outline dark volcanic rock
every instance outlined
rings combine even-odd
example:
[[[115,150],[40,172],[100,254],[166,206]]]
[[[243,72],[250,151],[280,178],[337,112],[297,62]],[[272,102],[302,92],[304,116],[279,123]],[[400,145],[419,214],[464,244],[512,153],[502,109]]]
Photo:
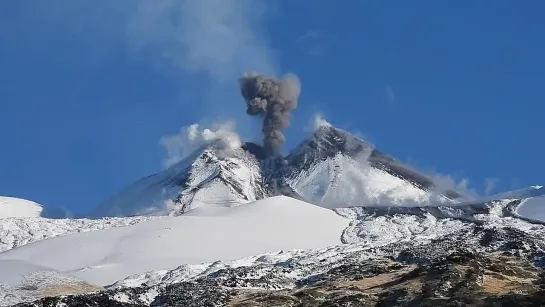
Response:
[[[318,278],[308,279],[292,288],[273,290],[257,290],[256,284],[249,284],[247,288],[239,283],[233,283],[232,277],[237,277],[242,280],[247,277],[244,272],[235,270],[219,272],[190,282],[183,282],[169,285],[162,289],[148,305],[138,298],[143,294],[150,292],[150,288],[121,289],[86,295],[71,296],[59,298],[46,298],[30,304],[21,304],[16,306],[118,306],[122,307],[151,306],[155,307],[170,306],[204,307],[229,306],[409,306],[545,306],[544,270],[535,266],[527,259],[510,254],[477,252],[464,249],[458,249],[445,256],[433,257],[426,263],[412,263],[400,260],[384,259],[360,260],[351,264],[338,265],[321,274]],[[117,300],[122,294],[125,298],[124,303]],[[267,278],[260,282],[266,284]]]

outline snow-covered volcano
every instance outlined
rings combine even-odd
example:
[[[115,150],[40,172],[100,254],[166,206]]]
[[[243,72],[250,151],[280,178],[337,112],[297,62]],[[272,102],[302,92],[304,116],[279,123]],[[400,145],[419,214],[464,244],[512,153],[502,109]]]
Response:
[[[381,152],[365,141],[333,126],[321,126],[284,158],[269,159],[261,147],[252,143],[242,143],[228,150],[219,142],[203,147],[165,171],[143,178],[102,204],[91,214],[95,219],[48,219],[39,217],[38,207],[26,203],[15,206],[18,211],[27,213],[0,218],[0,306],[51,296],[97,291],[106,286],[110,291],[62,298],[56,306],[81,306],[86,299],[90,305],[105,306],[105,300],[136,306],[170,306],[169,302],[180,298],[170,290],[183,286],[180,291],[190,298],[180,306],[201,306],[197,293],[204,293],[211,306],[227,306],[209,293],[210,289],[280,290],[303,286],[336,270],[348,281],[353,273],[360,279],[374,276],[357,272],[345,273],[344,268],[358,268],[361,262],[385,257],[408,264],[432,262],[436,259],[444,259],[453,251],[463,254],[468,250],[491,255],[516,250],[530,265],[543,265],[545,250],[545,188],[536,186],[497,195],[484,200],[467,200],[462,193],[442,187],[429,177]],[[12,200],[5,208],[15,208]]]
[[[95,217],[107,216],[154,215],[177,215],[204,204],[218,206],[233,206],[281,194],[297,198],[327,207],[368,206],[419,206],[438,203],[452,203],[463,199],[460,194],[452,190],[442,190],[428,177],[374,148],[368,143],[343,130],[325,124],[302,142],[286,157],[272,161],[266,158],[264,150],[256,144],[244,143],[227,154],[216,143],[198,150],[165,171],[143,178],[100,205],[91,215]]]

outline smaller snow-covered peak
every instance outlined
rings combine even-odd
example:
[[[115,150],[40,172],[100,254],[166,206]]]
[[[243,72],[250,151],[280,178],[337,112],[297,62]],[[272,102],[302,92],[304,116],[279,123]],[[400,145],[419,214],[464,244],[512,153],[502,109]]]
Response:
[[[219,206],[227,206],[244,203],[261,199],[267,194],[262,184],[259,160],[261,156],[261,147],[251,143],[245,143],[238,147],[226,146],[224,141],[218,140],[207,146],[201,148],[162,172],[143,178],[100,205],[91,215],[95,217],[112,216],[157,215],[176,215],[195,208],[201,204],[215,204]]]
[[[286,166],[280,171],[285,185],[296,195],[309,201],[314,201],[330,207],[387,205],[398,206],[403,205],[420,206],[434,202],[450,202],[460,197],[459,193],[446,189],[440,190],[431,178],[425,175],[376,149],[373,145],[341,129],[336,128],[330,125],[321,125],[313,134],[294,149],[286,159]]]
[[[305,158],[324,159],[335,155],[335,154],[340,152],[344,154],[353,155],[359,154],[367,150],[372,150],[371,144],[367,143],[360,139],[341,129],[336,128],[330,125],[320,125],[311,136],[302,142],[288,155],[287,160],[291,163],[298,163],[297,159]]]
[[[9,197],[4,197],[0,196],[0,218],[23,217],[39,217],[43,211],[43,207],[39,204],[32,201],[17,198]]]

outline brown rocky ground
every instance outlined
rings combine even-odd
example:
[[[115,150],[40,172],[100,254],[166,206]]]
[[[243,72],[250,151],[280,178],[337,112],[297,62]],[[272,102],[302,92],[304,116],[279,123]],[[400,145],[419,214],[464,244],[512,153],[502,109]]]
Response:
[[[425,306],[545,306],[545,284],[543,270],[535,267],[523,259],[513,255],[496,253],[487,255],[468,252],[460,252],[428,265],[405,264],[389,260],[371,262],[334,268],[322,277],[320,281],[291,290],[269,291],[240,291],[233,295],[227,306],[237,307],[264,306]]]
[[[525,258],[512,253],[480,253],[468,251],[456,251],[448,256],[429,263],[414,264],[388,259],[363,261],[358,263],[337,266],[324,273],[305,280],[292,289],[268,291],[225,287],[213,281],[185,282],[167,287],[166,291],[150,306],[227,306],[231,307],[288,306],[306,307],[315,306],[325,307],[332,306],[545,306],[545,274],[543,270],[534,266]],[[107,292],[88,295],[50,298],[29,304],[20,304],[19,306],[64,306],[143,306],[148,304],[124,303],[115,300]],[[127,295],[137,297],[139,289],[132,289]]]

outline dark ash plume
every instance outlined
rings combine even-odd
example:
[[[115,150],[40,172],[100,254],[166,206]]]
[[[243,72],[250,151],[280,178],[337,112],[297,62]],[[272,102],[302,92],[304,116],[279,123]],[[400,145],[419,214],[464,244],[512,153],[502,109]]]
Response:
[[[263,117],[263,125],[262,129],[264,146],[266,151],[269,156],[273,156],[278,155],[285,140],[282,129],[288,127],[290,123],[290,112],[297,107],[297,100],[300,93],[300,84],[299,80],[296,76],[291,74],[279,79],[253,73],[248,73],[239,79],[241,92],[247,104],[247,114],[254,116],[259,115]]]

